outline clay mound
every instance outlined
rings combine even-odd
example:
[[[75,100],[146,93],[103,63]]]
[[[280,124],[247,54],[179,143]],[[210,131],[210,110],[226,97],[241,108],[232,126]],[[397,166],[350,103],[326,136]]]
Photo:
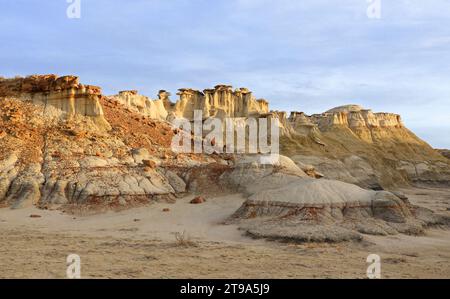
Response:
[[[300,179],[288,183],[279,189],[272,189],[259,192],[251,196],[249,200],[273,202],[302,205],[307,206],[314,206],[316,205],[323,206],[327,205],[332,206],[341,206],[343,207],[351,205],[369,205],[374,195],[373,191],[365,190],[355,185],[348,184],[343,182],[327,180],[304,179]]]
[[[228,223],[238,223],[247,234],[254,237],[302,242],[308,241],[321,242],[333,242],[353,240],[360,240],[364,237],[360,234],[389,235],[401,233],[417,235],[423,233],[425,228],[430,225],[450,225],[450,217],[435,214],[429,210],[411,205],[406,198],[402,199],[390,192],[366,190],[354,185],[338,181],[324,180],[318,180],[291,175],[280,172],[265,172],[262,176],[260,167],[247,164],[246,173],[247,181],[242,182],[246,185],[246,190],[250,195],[245,203],[230,218]]]
[[[221,177],[225,184],[232,186],[239,192],[243,192],[248,195],[254,194],[260,190],[275,189],[289,182],[296,181],[299,177],[306,178],[309,176],[302,170],[290,159],[284,156],[279,156],[279,160],[274,160],[273,163],[265,164],[261,164],[261,156],[244,156],[237,160],[232,171],[224,173]]]

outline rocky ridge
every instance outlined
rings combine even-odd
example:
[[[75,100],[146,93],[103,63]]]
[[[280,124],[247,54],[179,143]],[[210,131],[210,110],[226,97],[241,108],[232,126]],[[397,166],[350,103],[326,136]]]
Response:
[[[59,77],[56,75],[32,75],[24,78],[20,77],[12,79],[0,79],[0,98],[11,97],[31,100],[34,104],[41,104],[45,107],[55,107],[65,112],[69,118],[74,116],[75,114],[89,117],[95,121],[97,125],[109,128],[107,123],[103,117],[103,111],[99,101],[102,96],[101,88],[96,86],[81,84],[77,76],[65,76]],[[44,109],[43,113],[48,113],[48,109]]]
[[[282,138],[282,153],[289,156],[299,163],[310,164],[327,177],[357,184],[367,188],[391,187],[413,183],[420,184],[430,184],[448,186],[450,182],[450,173],[448,161],[433,148],[405,127],[399,115],[388,113],[375,113],[356,105],[349,105],[336,108],[323,113],[309,116],[299,112],[292,112],[288,120],[294,132],[291,136]]]
[[[103,96],[99,88],[79,84],[78,78],[71,76],[59,77],[50,75],[0,80],[0,206],[16,208],[34,205],[44,208],[86,212],[110,209],[121,209],[162,200],[171,202],[186,193],[216,194],[242,191],[249,198],[229,221],[238,223],[251,236],[279,239],[325,241],[361,239],[360,233],[385,235],[398,233],[421,234],[428,225],[448,225],[448,219],[425,209],[413,206],[400,194],[384,191],[384,187],[400,183],[407,184],[415,179],[446,184],[449,161],[404,127],[398,115],[372,112],[355,105],[336,108],[322,114],[309,116],[300,112],[293,112],[288,118],[285,112],[269,111],[266,101],[256,101],[247,89],[232,90],[230,86],[220,85],[213,89],[202,92],[181,88],[179,102],[171,103],[168,92],[161,90],[156,101],[132,91],[124,91],[114,96]],[[282,125],[282,153],[286,155],[269,165],[261,165],[257,156],[237,155],[179,154],[171,150],[171,142],[177,131],[168,121],[173,117],[191,117],[193,108],[203,109],[209,116],[241,118],[254,117],[277,117]]]
[[[248,89],[244,88],[240,88],[233,90],[232,86],[224,85],[218,85],[213,89],[206,89],[202,92],[188,88],[179,89],[179,99],[174,106],[173,112],[176,117],[182,117],[190,120],[194,120],[193,110],[201,110],[204,118],[213,117],[222,118],[229,117],[234,118],[254,116],[259,114],[268,113],[268,102],[262,99],[256,100]]]
[[[134,205],[150,203],[155,200],[172,200],[177,196],[186,192],[186,183],[169,167],[193,169],[198,166],[217,163],[213,157],[178,154],[171,152],[170,145],[174,132],[169,123],[148,117],[128,106],[120,99],[103,96],[98,89],[87,88],[72,77],[60,80],[53,76],[34,76],[29,80],[25,78],[1,81],[0,129],[2,133],[0,155],[0,205],[18,208],[34,205],[44,208],[64,207],[65,211],[73,207],[89,210],[88,207],[101,208],[127,208]],[[96,114],[90,114],[85,106],[90,104],[99,108]],[[55,101],[42,101],[51,97]]]
[[[244,120],[249,117],[262,118],[275,118],[279,120],[281,132],[281,153],[292,158],[300,165],[313,170],[330,179],[336,179],[359,185],[366,188],[388,188],[411,184],[430,184],[448,187],[450,183],[450,166],[447,159],[405,127],[399,114],[389,113],[375,113],[358,105],[346,105],[329,110],[321,114],[307,115],[302,112],[293,112],[288,116],[284,111],[270,111],[266,100],[255,100],[250,91],[244,87],[233,91],[231,86],[219,85],[212,89],[207,89],[202,92],[191,89],[180,89],[178,94],[181,98],[173,105],[164,90],[163,92],[168,114],[168,121],[181,116],[193,121],[193,110],[201,110],[204,118],[211,117],[240,119]]]

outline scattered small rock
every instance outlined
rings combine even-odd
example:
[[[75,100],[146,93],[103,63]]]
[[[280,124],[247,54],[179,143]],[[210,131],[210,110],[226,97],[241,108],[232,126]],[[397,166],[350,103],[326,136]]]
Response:
[[[134,219],[134,222],[138,222],[142,220],[139,219]]]
[[[397,191],[389,191],[395,195],[399,198],[403,200],[407,200],[408,198],[403,192]]]
[[[164,207],[163,212],[170,212],[170,209],[169,208],[165,208]]]
[[[199,196],[197,197],[196,197],[192,200],[189,202],[192,204],[201,204],[206,202],[206,201],[203,197]]]
[[[142,162],[146,167],[155,168],[156,166],[156,162],[151,160],[142,160]]]
[[[40,218],[43,216],[35,214],[31,214],[30,217],[31,218]]]

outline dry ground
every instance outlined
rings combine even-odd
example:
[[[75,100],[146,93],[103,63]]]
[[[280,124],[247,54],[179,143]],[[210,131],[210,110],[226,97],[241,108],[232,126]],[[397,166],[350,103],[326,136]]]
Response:
[[[64,278],[66,274],[66,256],[74,252],[81,257],[81,273],[83,278],[365,278],[367,255],[374,253],[382,256],[382,278],[450,278],[450,231],[436,228],[428,231],[427,235],[418,237],[401,235],[385,237],[366,236],[364,242],[335,244],[283,244],[249,239],[241,234],[234,226],[225,226],[220,223],[241,204],[244,199],[240,194],[210,199],[203,205],[190,205],[187,197],[172,205],[159,203],[146,207],[114,213],[83,217],[75,217],[56,211],[44,211],[33,209],[14,210],[0,209],[0,278]],[[450,207],[450,190],[436,189],[409,189],[404,191],[409,195],[411,200],[444,212]],[[174,234],[185,231],[190,236],[188,244],[177,241]],[[39,214],[42,218],[30,218],[30,214]],[[169,208],[170,212],[163,212],[163,208]]]

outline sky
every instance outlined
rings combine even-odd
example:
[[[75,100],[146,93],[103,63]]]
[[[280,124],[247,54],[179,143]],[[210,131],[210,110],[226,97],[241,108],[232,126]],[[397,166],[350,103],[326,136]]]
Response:
[[[268,99],[272,110],[303,111],[309,114],[319,113],[344,104],[359,104],[376,112],[391,112],[401,114],[405,125],[436,148],[450,148],[450,0],[380,0],[380,18],[369,18],[367,12],[372,0],[106,0],[81,0],[80,18],[68,18],[67,11],[71,0],[0,0],[0,76],[11,77],[18,75],[43,74],[78,75],[82,83],[101,86],[106,94],[114,94],[121,90],[137,89],[142,94],[155,98],[158,90],[167,89],[175,95],[178,88],[188,87],[202,90],[222,83],[251,89],[256,97]]]

